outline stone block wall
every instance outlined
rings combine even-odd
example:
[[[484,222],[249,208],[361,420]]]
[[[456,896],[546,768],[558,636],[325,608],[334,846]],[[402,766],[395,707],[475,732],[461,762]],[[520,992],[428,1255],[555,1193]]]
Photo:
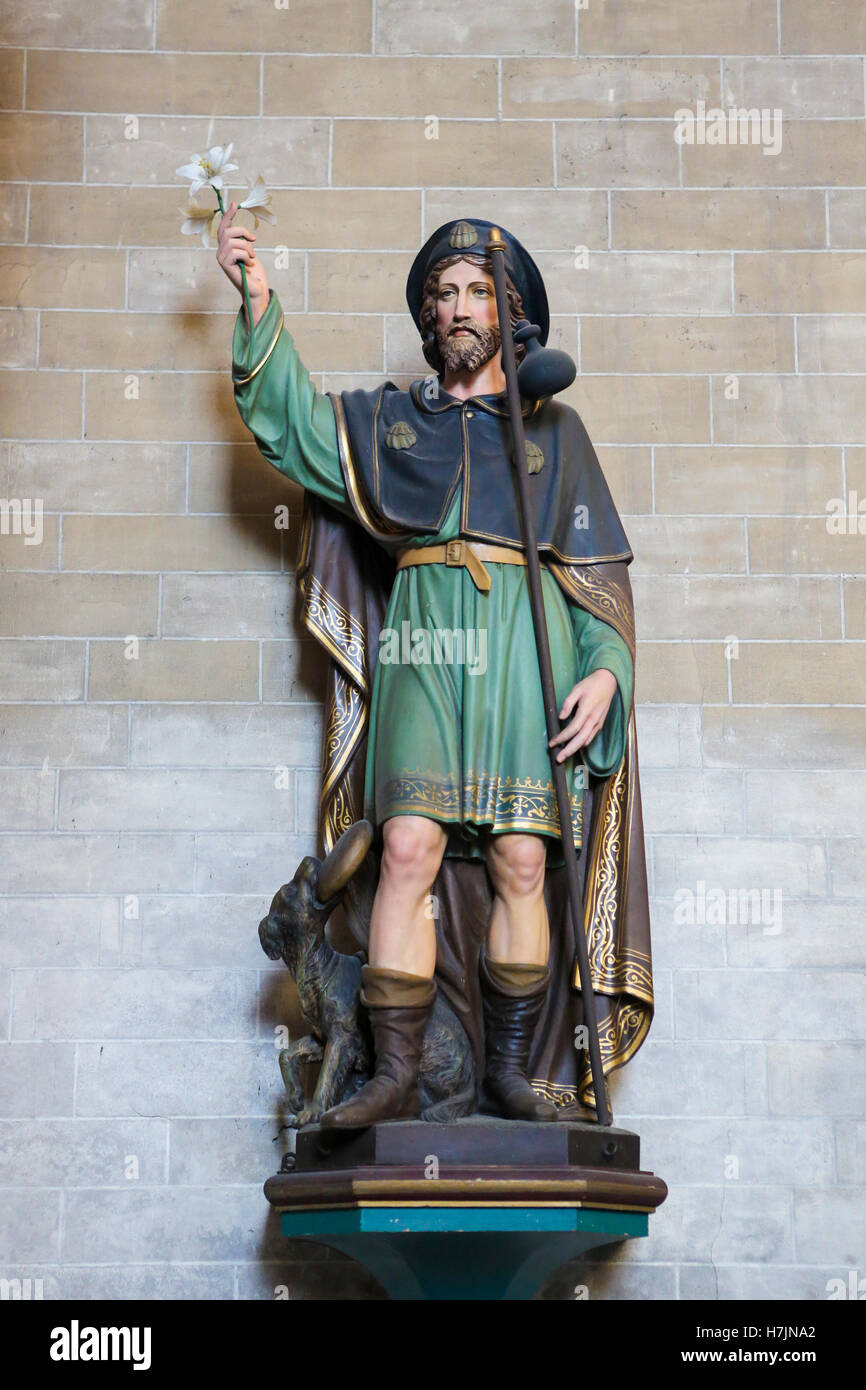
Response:
[[[548,284],[554,340],[575,355],[580,375],[566,398],[584,415],[632,541],[639,638],[637,693],[658,1000],[652,1035],[612,1088],[616,1118],[641,1130],[645,1160],[672,1188],[648,1238],[561,1272],[545,1296],[609,1298],[827,1298],[829,1280],[865,1272],[863,978],[866,433],[866,10],[860,0],[557,0],[466,5],[460,0],[295,0],[289,5],[94,0],[36,10],[3,1],[0,59],[0,495],[4,500],[0,552],[0,1276],[42,1279],[45,1297],[173,1298],[378,1297],[377,1285],[349,1262],[282,1244],[260,1191],[282,1148],[274,1027],[297,1020],[285,972],[264,960],[254,929],[272,893],[314,844],[322,666],[295,616],[292,574],[301,494],[258,456],[234,408],[228,368],[237,297],[208,250],[179,234],[186,187],[174,172],[193,152],[233,140],[241,170],[273,188],[276,227],[259,227],[258,244],[305,361],[323,390],[411,379],[426,370],[403,297],[411,257],[432,229],[453,215],[499,219],[535,253]],[[699,115],[721,107],[763,113],[745,142],[700,140]],[[286,504],[294,524],[275,530],[274,509]]]

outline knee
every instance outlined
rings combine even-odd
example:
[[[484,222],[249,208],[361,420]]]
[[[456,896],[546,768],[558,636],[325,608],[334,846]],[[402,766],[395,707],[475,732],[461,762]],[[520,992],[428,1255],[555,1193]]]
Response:
[[[535,836],[499,836],[493,838],[488,860],[495,888],[500,895],[507,898],[538,898],[543,892],[546,858],[544,841]]]
[[[429,888],[435,878],[441,859],[444,836],[439,826],[434,822],[419,821],[414,817],[396,816],[387,821],[383,829],[383,852],[381,873],[395,882],[406,885],[413,884],[425,889]]]

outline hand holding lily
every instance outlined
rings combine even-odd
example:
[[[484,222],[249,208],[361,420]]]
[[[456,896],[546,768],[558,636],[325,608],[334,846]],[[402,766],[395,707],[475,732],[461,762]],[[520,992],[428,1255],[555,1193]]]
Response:
[[[201,235],[204,247],[209,247],[215,223],[219,217],[219,262],[232,282],[243,293],[250,330],[250,347],[254,322],[250,295],[258,300],[263,293],[267,300],[268,288],[264,270],[255,258],[255,252],[251,245],[243,245],[245,240],[254,241],[256,236],[242,227],[232,227],[231,223],[237,211],[241,208],[251,211],[256,229],[260,220],[276,222],[270,207],[271,198],[261,173],[250,188],[247,197],[240,203],[231,202],[227,211],[223,201],[224,175],[240,166],[228,162],[233,146],[231,142],[226,147],[214,146],[204,155],[193,154],[189,163],[175,170],[179,176],[190,179],[190,202],[183,211],[185,219],[181,229],[183,234]],[[195,195],[204,187],[212,187],[217,197],[217,208],[202,206],[195,201]]]
[[[247,302],[248,326],[255,324],[268,305],[269,291],[265,270],[254,249],[255,234],[244,227],[231,225],[240,206],[231,202],[219,223],[217,260],[234,286],[241,290],[245,284],[249,298]]]

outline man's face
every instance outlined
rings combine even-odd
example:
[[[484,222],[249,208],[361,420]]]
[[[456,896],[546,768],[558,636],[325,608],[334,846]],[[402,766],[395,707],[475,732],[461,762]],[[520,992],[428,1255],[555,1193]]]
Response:
[[[465,261],[460,261],[443,269],[440,275],[437,299],[437,341],[447,369],[451,373],[463,370],[475,373],[498,352],[501,341],[493,280],[491,275],[479,267]]]

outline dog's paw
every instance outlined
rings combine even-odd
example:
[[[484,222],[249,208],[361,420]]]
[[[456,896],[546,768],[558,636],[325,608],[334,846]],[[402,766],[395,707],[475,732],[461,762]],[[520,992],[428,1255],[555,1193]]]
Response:
[[[312,1104],[303,1108],[297,1116],[297,1128],[300,1129],[310,1125],[318,1124],[323,1113],[323,1108]]]
[[[304,1105],[304,1094],[302,1084],[298,1075],[296,1058],[288,1050],[284,1049],[279,1053],[279,1067],[285,1088],[287,1105],[294,1114],[301,1111]]]
[[[285,1128],[300,1130],[310,1125],[318,1124],[323,1112],[321,1107],[312,1106],[305,1106],[302,1101],[294,1112],[285,1115]]]
[[[292,1116],[296,1116],[304,1109],[304,1099],[302,1091],[287,1091],[286,1102]]]

